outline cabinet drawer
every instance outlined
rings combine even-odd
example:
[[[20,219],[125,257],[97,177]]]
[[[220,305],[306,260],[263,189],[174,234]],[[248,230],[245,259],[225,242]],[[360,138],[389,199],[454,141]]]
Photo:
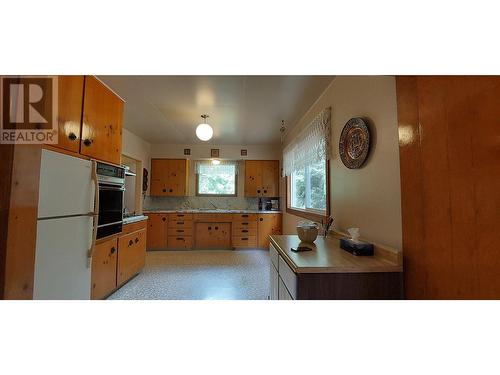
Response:
[[[256,247],[257,241],[257,240],[256,236],[248,236],[246,237],[233,237],[232,239],[232,243],[233,247]]]
[[[232,232],[232,236],[239,237],[257,236],[257,229],[255,228],[248,228],[242,227],[244,228],[239,228],[233,227]]]
[[[169,249],[191,249],[192,247],[192,237],[188,236],[190,237],[184,236],[186,237],[178,236],[168,236],[167,244]]]
[[[193,225],[193,222],[191,221],[170,221],[170,219],[169,218],[168,224],[168,228],[171,229],[171,228],[192,229]]]
[[[187,236],[192,236],[193,232],[193,228],[177,227],[173,228],[168,228],[168,236],[176,236],[180,237]]]
[[[205,214],[201,213],[203,214],[194,214],[194,221],[199,222],[203,222],[207,223],[214,222],[231,222],[232,216],[231,214],[226,214],[222,213],[218,214],[209,213]]]
[[[297,279],[296,275],[293,271],[283,259],[280,255],[279,257],[278,268],[279,275],[293,299],[297,299]]]
[[[174,213],[168,215],[168,220],[173,222],[182,221],[192,221],[193,219],[193,214]]]
[[[248,221],[244,221],[242,222],[233,222],[233,226],[232,224],[233,229],[240,230],[240,229],[257,230],[257,221],[250,222]]]
[[[122,235],[124,235],[135,232],[141,230],[146,229],[147,220],[143,220],[143,221],[136,222],[128,224],[123,225],[122,231]]]
[[[294,300],[293,296],[290,294],[281,277],[278,277],[278,299],[281,300]]]
[[[277,270],[279,266],[279,255],[277,251],[272,244],[269,248],[270,252],[270,258],[272,263]]]
[[[257,214],[233,214],[233,218],[232,216],[233,221],[238,222],[242,222],[256,221],[258,216]]]

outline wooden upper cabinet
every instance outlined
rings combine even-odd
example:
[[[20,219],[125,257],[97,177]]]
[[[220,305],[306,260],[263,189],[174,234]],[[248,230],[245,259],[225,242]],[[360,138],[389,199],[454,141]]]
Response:
[[[150,191],[152,196],[186,196],[188,192],[188,160],[184,159],[151,159],[151,187]]]
[[[258,240],[257,246],[260,248],[264,248],[269,249],[269,243],[270,245],[269,236],[272,235],[277,235],[282,234],[282,214],[260,214],[258,221]]]
[[[81,138],[80,153],[84,155],[104,161],[120,165],[121,159],[122,127],[124,103],[121,99],[106,86],[96,78],[91,76],[85,76],[85,87],[83,113],[82,134]]]
[[[117,257],[117,246],[118,248],[117,237],[107,240],[96,245],[92,259],[91,282],[92,285],[91,290],[91,299],[101,299],[109,295],[116,288]]]
[[[84,86],[84,76],[58,76],[58,143],[53,146],[77,153],[79,152],[81,135],[81,125],[83,104]]]
[[[275,197],[279,196],[279,160],[245,160],[245,197]]]

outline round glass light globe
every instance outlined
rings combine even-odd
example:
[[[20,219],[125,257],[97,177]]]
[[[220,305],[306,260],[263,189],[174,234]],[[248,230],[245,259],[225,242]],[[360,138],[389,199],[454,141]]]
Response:
[[[205,123],[201,124],[199,124],[196,129],[196,135],[199,139],[203,141],[207,141],[211,139],[213,135],[213,130],[211,126]]]

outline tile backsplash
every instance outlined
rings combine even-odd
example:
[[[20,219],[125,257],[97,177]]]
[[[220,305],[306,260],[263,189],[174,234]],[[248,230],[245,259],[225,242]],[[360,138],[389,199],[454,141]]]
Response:
[[[258,210],[258,198],[232,197],[199,197],[195,196],[179,197],[158,197],[146,196],[144,199],[143,208],[145,211],[152,210],[175,210],[198,209],[221,209],[244,210]]]

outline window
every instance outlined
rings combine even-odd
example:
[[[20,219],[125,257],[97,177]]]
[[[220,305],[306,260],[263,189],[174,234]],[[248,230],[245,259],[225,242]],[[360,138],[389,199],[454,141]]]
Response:
[[[318,162],[297,171],[292,172],[290,188],[291,196],[291,208],[305,210],[318,211],[319,214],[326,214],[327,205],[326,196],[327,198],[326,189],[327,189],[326,182],[326,162]]]
[[[237,196],[237,166],[236,162],[226,162],[216,165],[213,164],[209,161],[205,162],[198,162],[196,166],[196,195],[201,196]]]
[[[284,172],[287,178],[287,211],[295,215],[318,221],[329,215],[329,193],[328,189],[330,141],[330,107],[320,113],[292,142],[285,147],[283,156]]]

